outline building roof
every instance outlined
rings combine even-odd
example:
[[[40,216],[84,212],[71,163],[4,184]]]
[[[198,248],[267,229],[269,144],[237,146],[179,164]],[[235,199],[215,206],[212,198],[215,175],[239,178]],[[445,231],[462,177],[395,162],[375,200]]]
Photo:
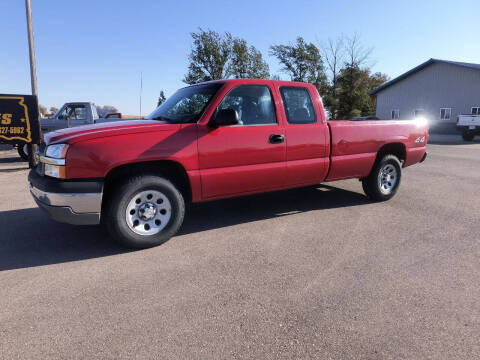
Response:
[[[450,61],[446,60],[434,59],[432,58],[427,61],[423,63],[401,75],[385,83],[379,87],[375,89],[368,94],[374,95],[386,88],[394,84],[423,69],[432,64],[436,63],[445,64],[462,67],[480,71],[480,64],[469,63]]]

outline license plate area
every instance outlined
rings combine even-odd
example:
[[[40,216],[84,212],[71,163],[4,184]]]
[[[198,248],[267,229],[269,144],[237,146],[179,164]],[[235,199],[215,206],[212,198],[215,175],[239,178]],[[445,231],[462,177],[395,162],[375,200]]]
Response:
[[[469,128],[469,130],[473,130],[477,127],[474,125],[470,125]]]

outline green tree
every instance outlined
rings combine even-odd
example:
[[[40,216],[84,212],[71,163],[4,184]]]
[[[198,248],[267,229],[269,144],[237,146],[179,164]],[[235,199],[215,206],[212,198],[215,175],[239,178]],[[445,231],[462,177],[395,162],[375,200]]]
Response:
[[[162,103],[166,101],[166,97],[163,90],[161,91],[160,92],[159,97],[157,101],[157,107],[159,107]]]
[[[261,52],[259,51],[253,46],[248,47],[247,42],[243,39],[236,38],[233,41],[231,56],[231,73],[234,78],[250,78],[265,79],[269,78],[269,66],[263,59]]]
[[[368,94],[369,93],[389,80],[388,75],[378,72],[371,74],[369,70],[367,70],[366,88],[366,92],[368,96],[369,101],[367,103],[367,107],[363,108],[363,112],[369,115],[375,115],[376,107],[376,97]]]
[[[338,112],[338,118],[349,119],[358,116],[367,116],[375,114],[375,99],[369,95],[370,91],[387,81],[388,77],[384,74],[378,73],[372,75],[369,68],[362,69],[356,65],[352,66],[348,65],[341,70],[338,81],[339,82],[338,101],[339,105]]]
[[[47,116],[48,113],[47,108],[46,106],[40,104],[39,107],[40,116],[43,117]]]
[[[211,30],[205,31],[200,28],[198,33],[191,33],[193,44],[189,59],[190,63],[188,68],[188,72],[183,81],[188,84],[194,84],[199,82],[225,78],[230,77],[230,70],[227,64],[231,53],[232,43],[232,37],[230,33],[226,33],[223,35]]]
[[[295,44],[291,45],[274,45],[270,47],[270,54],[276,57],[279,62],[282,66],[282,71],[288,74],[292,81],[296,81],[310,83],[316,86],[319,92],[322,96],[326,94],[327,86],[327,80],[324,69],[322,57],[318,48],[312,43],[307,43],[302,37],[298,37]]]
[[[334,40],[329,39],[327,44],[322,46],[322,53],[327,65],[328,75],[328,89],[326,93],[323,97],[324,103],[330,114],[331,119],[348,119],[353,117],[373,115],[375,112],[375,99],[369,95],[369,92],[383,83],[388,79],[386,75],[379,73],[371,74],[369,62],[372,48],[368,48],[363,45],[359,35],[356,33],[351,36],[341,36]]]
[[[187,73],[182,81],[188,84],[193,84],[205,81],[230,78],[230,77],[241,78],[269,78],[268,66],[263,59],[261,52],[257,50],[254,46],[249,46],[245,40],[239,38],[235,38],[229,33],[220,34],[214,31],[210,30],[205,31],[200,28],[197,33],[191,33],[193,41],[192,48],[188,58],[190,62]]]

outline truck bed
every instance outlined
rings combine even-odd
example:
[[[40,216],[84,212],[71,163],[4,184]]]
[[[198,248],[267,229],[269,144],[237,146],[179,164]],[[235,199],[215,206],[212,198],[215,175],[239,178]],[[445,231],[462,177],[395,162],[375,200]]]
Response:
[[[378,153],[387,143],[389,147],[396,146],[404,152],[403,167],[419,162],[422,158],[426,150],[425,146],[428,140],[428,125],[424,122],[413,120],[403,121],[383,120],[355,122],[349,121],[331,121],[327,123],[330,129],[331,142],[330,153],[331,162],[326,181],[331,181],[355,177],[361,178],[365,177],[370,173]]]

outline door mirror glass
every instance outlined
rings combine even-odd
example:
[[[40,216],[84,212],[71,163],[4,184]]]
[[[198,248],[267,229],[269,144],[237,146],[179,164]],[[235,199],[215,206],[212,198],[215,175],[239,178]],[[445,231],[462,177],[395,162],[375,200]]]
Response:
[[[238,113],[235,109],[228,108],[226,109],[219,109],[216,113],[212,119],[211,124],[215,127],[222,126],[235,125],[239,124]]]

